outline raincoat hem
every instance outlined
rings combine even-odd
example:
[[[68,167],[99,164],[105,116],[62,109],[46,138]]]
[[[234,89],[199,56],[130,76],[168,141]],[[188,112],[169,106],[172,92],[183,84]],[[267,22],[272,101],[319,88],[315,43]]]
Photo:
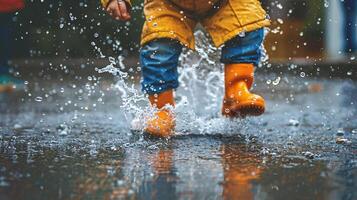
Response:
[[[232,39],[240,33],[244,31],[245,32],[249,32],[254,31],[261,28],[266,27],[270,25],[270,20],[269,19],[265,19],[248,24],[247,24],[241,27],[239,27],[228,33],[220,37],[217,37],[211,36],[214,44],[217,48],[223,45],[223,44],[231,39]]]
[[[142,37],[141,43],[141,47],[142,46],[151,41],[156,39],[163,38],[167,38],[177,40],[184,46],[189,48],[193,50],[195,49],[195,44],[194,40],[190,41],[179,35],[179,34],[166,31],[157,31],[146,35]]]

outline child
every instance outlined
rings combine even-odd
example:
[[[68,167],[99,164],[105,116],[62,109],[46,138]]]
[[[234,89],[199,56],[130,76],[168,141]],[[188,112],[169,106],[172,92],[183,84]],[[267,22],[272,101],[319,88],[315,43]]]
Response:
[[[143,77],[142,84],[143,91],[148,94],[151,105],[158,108],[154,118],[148,120],[145,131],[155,136],[166,137],[172,135],[175,127],[175,118],[168,106],[175,106],[173,90],[178,87],[178,74],[177,69],[178,61],[183,45],[194,50],[194,37],[193,32],[197,23],[201,23],[211,36],[216,47],[223,45],[221,60],[225,65],[225,93],[222,110],[223,115],[230,118],[261,115],[265,109],[265,102],[262,97],[248,92],[253,83],[254,66],[258,65],[261,55],[261,46],[264,36],[263,27],[269,26],[270,22],[261,6],[259,0],[144,0],[144,6],[145,22],[142,33],[140,56]],[[129,12],[131,4],[129,0],[101,0],[103,5],[111,16],[119,20],[130,20]]]

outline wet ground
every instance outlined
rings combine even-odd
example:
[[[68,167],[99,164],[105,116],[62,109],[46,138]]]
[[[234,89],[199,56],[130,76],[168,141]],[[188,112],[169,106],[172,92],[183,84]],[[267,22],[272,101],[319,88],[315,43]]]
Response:
[[[77,75],[65,72],[65,76],[50,76],[44,71],[28,77],[27,89],[25,93],[20,92],[9,95],[1,94],[0,102],[0,199],[214,199],[357,199],[357,83],[350,80],[314,78],[300,74],[296,76],[287,75],[281,76],[271,75],[257,76],[256,92],[266,97],[268,104],[266,114],[259,118],[231,121],[224,119],[219,115],[220,97],[216,100],[198,87],[188,90],[184,83],[178,93],[179,104],[177,134],[169,140],[159,140],[146,137],[137,131],[132,131],[130,122],[134,117],[124,108],[120,88],[111,86],[115,81],[110,78],[99,79],[99,75],[74,79],[68,77]],[[191,107],[186,105],[182,99],[187,98]],[[211,80],[211,84],[219,84],[219,81]]]

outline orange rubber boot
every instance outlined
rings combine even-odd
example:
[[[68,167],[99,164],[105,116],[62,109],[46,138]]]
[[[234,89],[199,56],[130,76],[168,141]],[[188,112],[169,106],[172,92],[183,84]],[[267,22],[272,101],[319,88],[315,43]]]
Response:
[[[251,116],[257,116],[263,114],[265,110],[265,103],[264,99],[260,96],[255,94],[250,93],[249,90],[253,84],[254,76],[254,68],[253,64],[227,64],[225,67],[225,95],[223,103],[222,111],[222,115],[227,117],[232,118]]]
[[[168,137],[172,135],[174,131],[175,124],[175,120],[174,115],[171,110],[170,110],[164,107],[167,105],[175,106],[175,104],[173,94],[173,90],[169,90],[159,94],[151,95],[149,97],[150,102],[152,106],[156,107],[158,109],[157,111],[151,119],[148,119],[146,126],[145,131],[146,132],[154,136],[161,137]]]

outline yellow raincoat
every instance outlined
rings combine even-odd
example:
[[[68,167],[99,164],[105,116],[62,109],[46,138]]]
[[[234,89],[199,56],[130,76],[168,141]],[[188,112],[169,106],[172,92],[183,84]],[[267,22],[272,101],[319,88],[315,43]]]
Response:
[[[169,38],[176,39],[189,48],[194,49],[194,37],[193,32],[197,23],[201,23],[211,36],[216,47],[220,46],[240,33],[252,31],[270,25],[270,21],[267,17],[266,13],[258,0],[144,0],[144,13],[146,20],[143,28],[141,42],[142,45],[152,40],[160,38]],[[101,0],[105,8],[110,0]],[[131,0],[126,0],[129,4]]]

